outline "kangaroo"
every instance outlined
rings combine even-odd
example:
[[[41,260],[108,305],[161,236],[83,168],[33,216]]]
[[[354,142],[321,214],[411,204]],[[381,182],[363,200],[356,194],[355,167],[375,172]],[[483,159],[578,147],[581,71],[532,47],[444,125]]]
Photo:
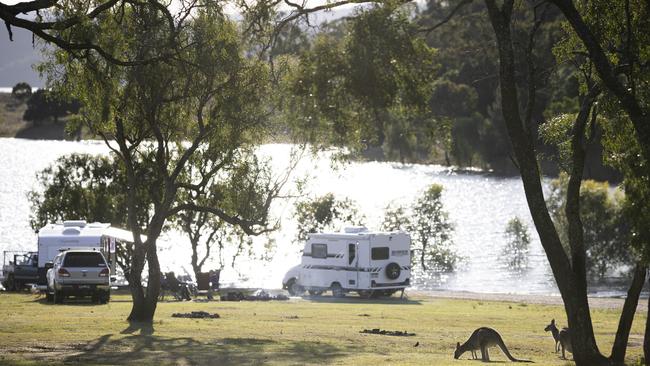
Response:
[[[555,323],[555,319],[552,319],[550,324],[547,325],[544,329],[544,331],[548,332],[549,331],[551,332],[555,342],[555,353],[559,352],[560,348],[560,341],[559,334],[560,332]]]
[[[565,350],[571,353],[573,353],[569,330],[568,328],[563,328],[559,333],[559,340],[562,351],[562,359],[566,359],[565,352]]]
[[[475,352],[479,350],[481,351],[481,360],[484,362],[490,362],[488,348],[494,346],[499,346],[504,354],[508,357],[508,359],[514,362],[533,362],[529,360],[520,360],[513,357],[509,352],[499,333],[493,329],[485,327],[481,327],[474,331],[466,342],[461,345],[458,341],[454,354],[454,358],[457,359],[464,353],[470,351],[475,360],[476,356]]]

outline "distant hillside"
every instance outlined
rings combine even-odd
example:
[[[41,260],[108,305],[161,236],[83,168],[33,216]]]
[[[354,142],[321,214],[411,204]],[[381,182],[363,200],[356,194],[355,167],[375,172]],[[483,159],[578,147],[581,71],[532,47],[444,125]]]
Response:
[[[24,121],[22,118],[26,108],[26,104],[17,102],[9,93],[0,93],[0,137],[12,137],[33,139],[61,140],[66,139],[64,128],[64,123],[55,124],[51,123],[44,123],[36,127],[32,123]]]

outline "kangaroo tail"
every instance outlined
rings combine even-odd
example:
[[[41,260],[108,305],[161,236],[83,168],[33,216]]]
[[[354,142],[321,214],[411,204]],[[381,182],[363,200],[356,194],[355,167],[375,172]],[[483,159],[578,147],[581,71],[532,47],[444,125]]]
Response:
[[[507,348],[503,340],[499,334],[499,340],[498,344],[501,349],[503,352],[508,358],[509,359],[514,362],[529,363],[535,363],[531,360],[523,360],[514,358],[510,353]]]

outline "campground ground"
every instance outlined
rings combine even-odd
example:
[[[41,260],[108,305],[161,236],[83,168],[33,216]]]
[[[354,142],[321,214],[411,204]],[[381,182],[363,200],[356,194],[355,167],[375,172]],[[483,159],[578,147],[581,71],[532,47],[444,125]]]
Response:
[[[476,327],[489,326],[499,331],[514,357],[532,360],[541,365],[572,365],[553,352],[553,338],[542,329],[553,317],[561,325],[567,325],[562,307],[555,304],[546,304],[521,297],[503,301],[462,293],[464,299],[455,298],[449,293],[438,294],[410,293],[408,299],[365,300],[354,296],[342,299],[326,297],[264,302],[176,301],[163,301],[159,303],[153,326],[130,325],[125,320],[131,307],[130,296],[117,294],[108,305],[93,305],[85,301],[71,301],[62,305],[52,305],[37,295],[0,293],[0,308],[3,314],[0,323],[0,364],[61,364],[178,365],[319,364],[369,365],[388,364],[437,365],[480,365],[467,354],[455,361],[452,356],[456,341],[463,342]],[[609,353],[620,311],[611,301],[604,302],[592,301],[592,312],[599,345],[603,353]],[[628,364],[637,364],[641,354],[646,311],[640,308],[633,326],[628,352]],[[174,312],[206,311],[220,314],[220,319],[188,319],[171,317]],[[414,332],[415,336],[403,337],[360,333],[364,328]],[[500,351],[493,350],[490,354],[493,361],[509,362]]]

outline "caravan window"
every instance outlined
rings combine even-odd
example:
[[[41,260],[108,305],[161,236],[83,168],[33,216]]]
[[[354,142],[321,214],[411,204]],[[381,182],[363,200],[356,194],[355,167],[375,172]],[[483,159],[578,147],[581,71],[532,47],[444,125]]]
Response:
[[[312,251],[311,249],[312,258],[327,258],[327,244],[312,244]]]
[[[371,259],[374,260],[384,260],[389,259],[389,248],[387,247],[377,247],[371,249]]]

